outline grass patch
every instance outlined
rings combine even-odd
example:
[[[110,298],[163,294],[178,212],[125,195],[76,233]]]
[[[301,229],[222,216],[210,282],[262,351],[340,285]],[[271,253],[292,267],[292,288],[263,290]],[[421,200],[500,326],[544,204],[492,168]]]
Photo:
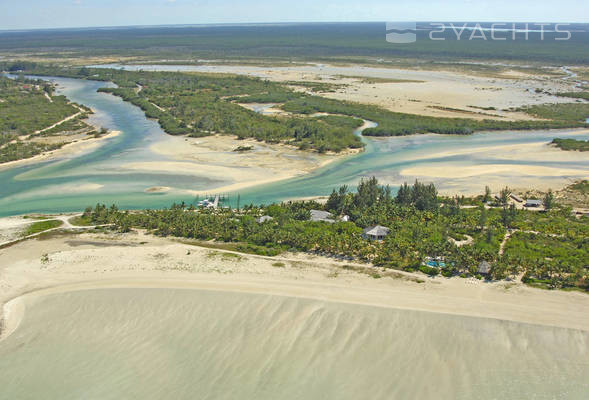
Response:
[[[577,191],[584,194],[589,194],[589,181],[585,180],[578,182],[568,187],[572,190]]]
[[[276,262],[272,264],[273,267],[280,268],[284,268],[286,267],[285,263],[281,262]]]
[[[59,226],[63,225],[63,222],[59,220],[45,220],[41,221],[31,224],[26,230],[22,232],[22,236],[27,236],[35,234],[42,232],[59,227]]]
[[[239,146],[232,151],[234,152],[245,152],[254,150],[254,146],[250,146],[252,145],[248,146]]]
[[[567,151],[579,151],[584,152],[589,151],[589,141],[580,140],[572,139],[567,139],[555,138],[551,143],[562,150]]]
[[[90,226],[94,225],[94,224],[89,216],[75,216],[77,217],[70,218],[69,221],[72,225],[77,226]]]
[[[585,91],[583,92],[570,92],[556,93],[556,96],[563,97],[580,99],[587,100],[589,101],[589,92]]]
[[[350,76],[340,75],[339,78],[348,78],[357,79],[361,81],[361,83],[372,84],[395,83],[423,83],[426,81],[418,80],[402,79],[386,78],[374,77],[354,76]]]
[[[23,219],[43,220],[47,220],[51,218],[50,217],[44,216],[23,216]]]
[[[206,255],[210,258],[215,258],[219,257],[220,258],[224,261],[240,261],[244,259],[242,255],[234,253],[229,253],[217,251],[211,251]]]

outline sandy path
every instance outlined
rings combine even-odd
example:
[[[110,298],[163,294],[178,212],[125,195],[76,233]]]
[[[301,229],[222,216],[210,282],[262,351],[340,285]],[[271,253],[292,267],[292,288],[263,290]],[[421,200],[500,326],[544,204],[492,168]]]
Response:
[[[72,115],[63,119],[60,121],[50,126],[40,130],[35,131],[34,134],[35,135],[39,134],[52,129],[83,114],[85,111],[80,107],[74,104],[71,105],[73,106],[79,110],[79,112]],[[53,101],[46,92],[45,95],[51,103]]]
[[[292,254],[275,258],[250,255],[227,255],[225,251],[203,248],[139,234],[85,234],[22,242],[0,251],[0,304],[10,302],[4,311],[7,315],[6,327],[16,328],[24,310],[17,299],[27,293],[39,295],[64,291],[116,287],[184,288],[278,295],[339,302],[490,318],[578,329],[589,331],[589,295],[577,292],[544,291],[513,282],[485,283],[477,280],[434,278],[403,273],[388,275],[380,269],[367,269],[382,274],[381,280],[342,266],[350,264],[323,257],[300,254]],[[354,268],[367,268],[356,264]]]
[[[72,225],[70,220],[75,217],[83,215],[79,213],[77,214],[72,214],[52,216],[48,216],[45,220],[27,219],[20,217],[9,217],[0,219],[0,240],[4,238],[4,241],[0,241],[0,249],[19,242],[34,238],[46,233],[58,230],[88,230],[108,225],[80,226]],[[31,225],[37,222],[48,221],[52,221],[57,220],[63,222],[60,226],[26,236],[21,236],[21,232],[25,230],[29,224]]]

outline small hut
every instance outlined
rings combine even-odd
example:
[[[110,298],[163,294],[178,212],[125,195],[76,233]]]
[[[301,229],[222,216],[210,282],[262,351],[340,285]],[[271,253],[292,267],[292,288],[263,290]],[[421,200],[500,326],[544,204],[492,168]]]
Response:
[[[490,273],[491,269],[492,268],[490,263],[487,261],[483,261],[479,264],[477,272],[482,275],[487,275]]]
[[[362,233],[363,238],[376,241],[380,241],[384,240],[386,236],[390,233],[390,229],[379,225],[378,225],[364,229],[363,234]]]

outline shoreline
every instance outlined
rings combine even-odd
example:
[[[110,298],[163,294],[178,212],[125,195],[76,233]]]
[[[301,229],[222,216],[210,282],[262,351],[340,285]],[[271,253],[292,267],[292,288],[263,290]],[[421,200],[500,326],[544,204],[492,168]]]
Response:
[[[103,144],[102,142],[120,135],[122,131],[114,130],[105,135],[97,138],[91,137],[81,140],[76,140],[66,144],[58,149],[36,155],[29,158],[11,161],[4,163],[0,163],[0,171],[4,171],[10,169],[48,161],[55,161],[63,157],[70,156],[78,156],[88,151],[93,150]]]
[[[316,152],[298,150],[296,147],[286,144],[271,144],[251,139],[238,140],[235,135],[213,135],[205,137],[193,138],[169,136],[151,146],[150,151],[170,158],[169,160],[157,162],[151,161],[127,163],[121,167],[135,171],[160,172],[204,176],[221,181],[219,186],[212,189],[201,190],[179,189],[170,187],[170,191],[177,190],[194,196],[217,192],[232,192],[304,176],[335,162],[360,153],[364,149],[351,149],[338,153],[320,154]],[[234,152],[235,148],[245,145],[251,146],[253,150],[245,152]]]
[[[300,253],[289,253],[275,257],[260,256],[198,246],[171,239],[155,237],[140,232],[128,234],[104,234],[88,233],[50,238],[43,241],[31,240],[18,243],[0,252],[0,285],[10,288],[0,298],[3,322],[1,341],[15,331],[25,314],[27,301],[31,297],[77,290],[141,288],[208,290],[313,299],[313,300],[503,320],[521,323],[573,329],[589,332],[589,295],[580,292],[548,291],[529,287],[519,282],[484,282],[472,279],[452,278],[430,278],[424,275],[376,268],[368,264],[347,263],[324,257]],[[383,278],[375,279],[369,275],[372,270],[381,274]],[[40,261],[46,253],[49,261]]]

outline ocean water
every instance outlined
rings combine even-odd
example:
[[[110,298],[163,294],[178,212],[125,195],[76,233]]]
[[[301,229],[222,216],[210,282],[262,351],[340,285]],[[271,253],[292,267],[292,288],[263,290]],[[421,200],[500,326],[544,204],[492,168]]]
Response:
[[[579,331],[476,318],[350,305],[284,297],[194,290],[160,289],[100,289],[51,295],[32,300],[18,329],[0,344],[0,399],[286,399],[408,399],[433,400],[586,399],[589,392],[589,333]]]
[[[172,160],[149,150],[151,145],[168,137],[155,121],[147,119],[140,109],[114,96],[95,91],[107,83],[63,78],[49,78],[58,83],[59,92],[73,101],[92,107],[97,112],[91,118],[92,122],[113,130],[122,131],[119,136],[106,140],[104,145],[94,151],[57,160],[0,171],[0,217],[35,212],[62,212],[79,211],[98,202],[117,205],[122,208],[135,209],[168,207],[174,202],[196,203],[196,199],[186,190],[203,190],[214,193],[216,188],[235,183],[231,178],[216,180],[194,171],[182,173],[159,173],[121,168],[126,163]],[[566,180],[585,178],[589,170],[589,157],[571,153],[564,156],[555,152],[549,154],[523,151],[530,146],[541,148],[557,137],[566,138],[589,139],[589,133],[580,133],[574,130],[555,131],[478,133],[470,136],[442,135],[418,135],[388,138],[363,138],[367,148],[363,153],[341,159],[304,176],[271,184],[258,186],[229,195],[233,206],[239,193],[242,204],[264,204],[309,196],[328,195],[333,189],[345,184],[353,188],[362,177],[377,176],[381,182],[392,185],[393,190],[405,181],[413,181],[416,177],[403,175],[405,169],[425,166],[443,171],[452,170],[459,171],[474,167],[489,166],[489,174],[480,176],[467,176],[460,178],[424,178],[425,181],[434,181],[438,188],[456,193],[474,191],[482,193],[486,184],[497,190],[505,185],[535,187],[538,183],[560,185]],[[147,194],[145,190],[153,186],[164,186],[173,188],[169,193]],[[543,167],[539,173],[530,174],[529,168]],[[497,165],[501,166],[501,171],[492,170]]]

